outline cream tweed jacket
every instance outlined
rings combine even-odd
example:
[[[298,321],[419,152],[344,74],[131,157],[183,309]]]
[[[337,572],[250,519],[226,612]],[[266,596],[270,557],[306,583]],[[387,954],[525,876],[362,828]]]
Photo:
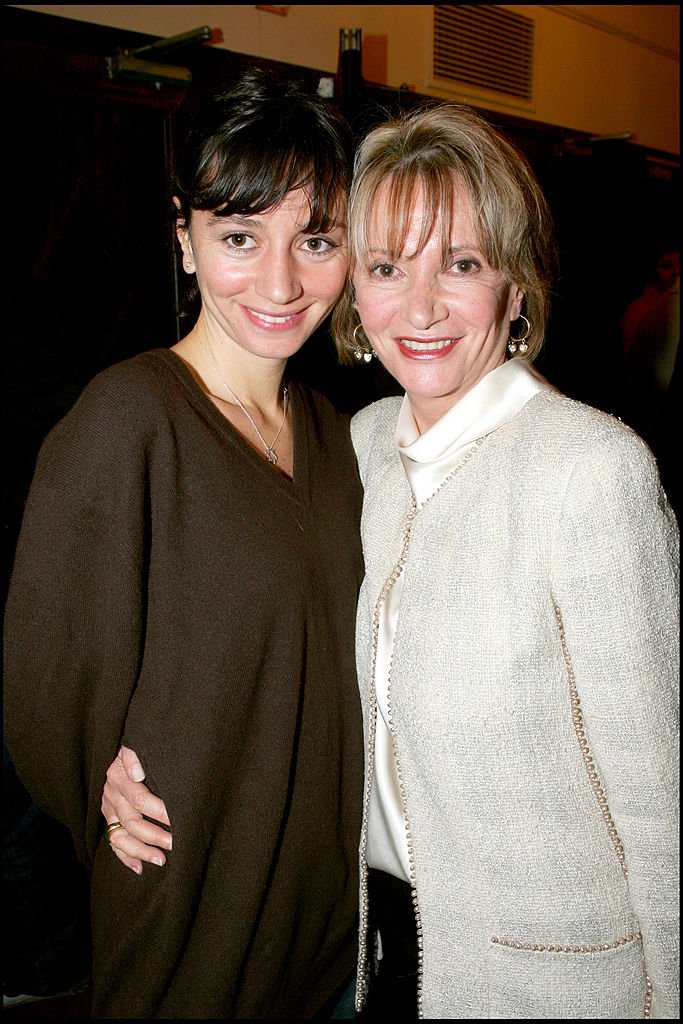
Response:
[[[388,698],[408,829],[413,892],[422,950],[418,1012],[428,1019],[678,1018],[678,526],[659,483],[656,463],[645,443],[617,420],[546,387],[515,416],[488,436],[438,492],[411,515],[411,492],[393,439],[401,399],[385,399],[357,413],[351,426],[365,493],[362,531],[366,570],[358,610],[357,657],[368,752],[361,869],[365,878],[364,846],[376,711],[373,674],[378,600],[397,565],[404,574],[402,602],[396,632]],[[363,1002],[370,949],[366,945],[367,887],[362,885],[358,1004]]]

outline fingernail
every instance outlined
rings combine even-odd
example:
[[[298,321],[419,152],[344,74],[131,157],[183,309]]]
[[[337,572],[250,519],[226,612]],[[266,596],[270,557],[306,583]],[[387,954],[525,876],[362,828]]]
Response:
[[[136,874],[141,875],[142,873],[142,867],[140,866],[134,866],[133,870],[134,870]]]
[[[145,777],[145,773],[141,765],[139,763],[132,766],[130,770],[130,775],[133,781],[139,782],[143,781]]]
[[[156,856],[152,858],[152,863],[158,866],[164,866],[165,861],[160,857]]]

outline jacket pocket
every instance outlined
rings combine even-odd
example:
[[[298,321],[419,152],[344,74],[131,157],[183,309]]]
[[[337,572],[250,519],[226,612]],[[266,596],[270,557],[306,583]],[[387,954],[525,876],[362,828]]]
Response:
[[[635,932],[601,944],[538,944],[506,937],[492,936],[490,943],[488,962],[489,990],[489,1017],[495,1019],[631,1019],[648,1017],[651,1000],[649,982],[646,976],[641,936]]]

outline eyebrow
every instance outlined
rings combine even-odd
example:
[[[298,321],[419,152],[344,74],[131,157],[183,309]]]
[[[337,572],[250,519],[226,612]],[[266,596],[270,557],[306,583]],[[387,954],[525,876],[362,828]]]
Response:
[[[449,248],[449,255],[455,255],[465,252],[475,252],[483,256],[483,251],[478,243],[473,242],[471,243],[467,243],[455,246]]]
[[[255,216],[236,213],[230,214],[222,214],[219,212],[212,213],[210,223],[212,227],[215,224],[223,224],[227,221],[232,221],[243,225],[254,224],[259,224],[258,220]]]
[[[209,224],[210,228],[216,225],[224,226],[226,222],[235,224],[246,227],[260,227],[262,222],[257,215],[250,215],[237,213],[220,215],[220,213],[213,212]],[[300,235],[315,235],[322,234],[336,230],[346,231],[347,226],[345,221],[338,221],[331,224],[327,231],[317,230],[312,229],[307,225],[298,230]]]
[[[483,251],[477,243],[466,243],[455,246],[448,247],[448,257],[454,257],[462,253],[476,253],[483,256]],[[391,250],[383,247],[371,247],[366,250],[368,256],[392,256]],[[414,255],[406,258],[414,258]],[[403,253],[400,254],[402,258]]]

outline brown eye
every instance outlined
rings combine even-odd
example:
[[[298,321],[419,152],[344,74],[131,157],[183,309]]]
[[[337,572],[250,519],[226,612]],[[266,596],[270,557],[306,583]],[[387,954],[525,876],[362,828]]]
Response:
[[[318,253],[324,252],[334,247],[332,243],[328,240],[320,237],[313,237],[306,240],[305,245],[307,251]]]
[[[391,264],[386,263],[380,264],[373,268],[376,274],[381,277],[385,278],[389,278],[393,275],[395,267]]]
[[[453,265],[456,271],[463,274],[468,274],[477,269],[478,265],[473,259],[463,259],[458,261]]]

